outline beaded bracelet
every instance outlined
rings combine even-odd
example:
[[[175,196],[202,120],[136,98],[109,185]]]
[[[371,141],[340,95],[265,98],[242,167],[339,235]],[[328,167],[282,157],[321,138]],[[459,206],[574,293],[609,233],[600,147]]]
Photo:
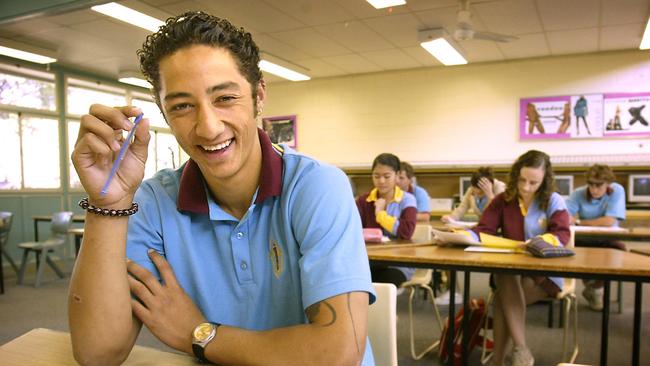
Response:
[[[81,199],[78,204],[81,208],[87,211],[87,212],[103,216],[119,217],[128,216],[135,214],[138,210],[138,204],[134,201],[129,209],[116,210],[114,209],[108,209],[97,207],[93,205],[89,204],[88,197]]]

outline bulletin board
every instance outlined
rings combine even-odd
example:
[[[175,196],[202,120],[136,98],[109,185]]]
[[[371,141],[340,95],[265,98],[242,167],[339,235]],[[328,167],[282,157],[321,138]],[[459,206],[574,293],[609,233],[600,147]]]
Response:
[[[637,137],[650,136],[650,91],[639,93],[622,93],[588,94],[561,96],[524,98],[520,99],[520,110],[519,123],[521,140],[546,139],[583,139],[617,137],[626,136]]]

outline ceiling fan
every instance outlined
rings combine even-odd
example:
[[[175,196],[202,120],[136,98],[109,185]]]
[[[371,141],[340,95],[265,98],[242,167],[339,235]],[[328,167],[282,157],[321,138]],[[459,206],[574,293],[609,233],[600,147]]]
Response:
[[[472,14],[469,8],[470,4],[469,0],[459,0],[459,9],[457,13],[457,20],[455,28],[453,32],[454,39],[458,41],[470,40],[472,39],[493,41],[500,42],[509,42],[519,39],[515,36],[485,31],[475,31],[472,24]]]

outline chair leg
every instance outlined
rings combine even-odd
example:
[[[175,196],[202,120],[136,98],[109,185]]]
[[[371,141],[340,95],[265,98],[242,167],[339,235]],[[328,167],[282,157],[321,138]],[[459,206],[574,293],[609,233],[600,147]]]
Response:
[[[56,264],[50,257],[46,252],[45,260],[46,260],[48,265],[54,270],[59,277],[60,278],[64,278],[65,276],[63,272]]]
[[[43,250],[37,251],[37,258],[38,258],[37,262],[38,266],[37,271],[35,285],[34,287],[39,287],[42,279],[42,276],[46,261],[47,257],[47,251],[48,250],[44,249]]]
[[[0,254],[3,255],[8,261],[15,272],[16,273],[18,273],[18,267],[13,259],[9,254],[3,246],[1,249],[2,253]]]
[[[412,286],[408,287],[409,293],[408,303],[409,313],[410,339],[411,355],[414,360],[418,360],[422,359],[425,355],[437,347],[438,347],[440,340],[435,341],[421,352],[417,353],[415,350],[414,332],[413,313],[413,299],[417,290]],[[433,306],[434,312],[436,316],[441,332],[442,330],[442,323],[438,309],[435,303],[435,299],[433,295],[433,290],[428,286],[421,286],[429,293],[429,298]]]
[[[24,275],[27,263],[28,253],[29,255],[30,250],[28,249],[24,249],[23,252],[21,264],[19,271],[17,275],[17,284],[20,285],[23,283]]]
[[[573,363],[577,357],[579,351],[578,340],[578,328],[577,299],[572,295],[566,297],[563,301],[563,311],[565,314],[564,319],[565,317],[563,336],[563,346],[562,361],[565,361],[569,363]],[[571,310],[573,310],[573,336],[574,346],[571,356],[568,360],[567,358],[570,317]]]

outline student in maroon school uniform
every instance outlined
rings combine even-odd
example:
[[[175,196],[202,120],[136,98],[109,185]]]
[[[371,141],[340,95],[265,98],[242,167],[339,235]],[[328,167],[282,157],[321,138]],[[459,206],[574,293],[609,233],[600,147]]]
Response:
[[[405,192],[397,185],[397,176],[401,168],[399,157],[389,153],[382,153],[375,158],[372,165],[372,177],[374,188],[368,193],[360,196],[356,201],[361,218],[363,228],[381,228],[385,236],[393,239],[411,239],[415,229],[417,217],[416,199],[411,193]],[[371,266],[372,282],[384,282],[393,283],[397,286],[411,277],[415,269],[411,268],[376,266]]]
[[[478,225],[470,233],[478,239],[481,233],[496,235],[499,230],[504,237],[522,241],[535,241],[542,240],[557,246],[567,244],[570,238],[570,216],[565,203],[561,196],[554,189],[554,178],[549,156],[541,151],[530,150],[518,158],[511,168],[506,191],[496,196],[485,210]],[[530,277],[517,275],[495,274],[493,278],[495,287],[494,342],[494,364],[498,366],[503,364],[506,348],[511,339],[513,343],[512,366],[533,366],[534,359],[526,344],[525,334],[526,314],[526,306],[558,293],[563,285],[561,278],[539,277]]]

